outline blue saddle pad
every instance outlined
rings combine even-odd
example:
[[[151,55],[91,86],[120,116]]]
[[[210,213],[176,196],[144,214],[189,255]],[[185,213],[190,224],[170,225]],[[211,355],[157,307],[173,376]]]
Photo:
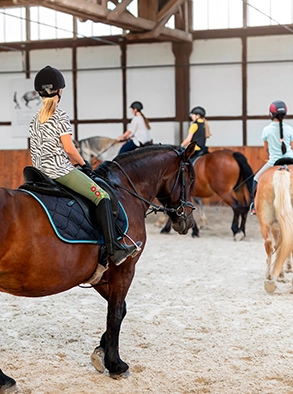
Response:
[[[35,198],[41,205],[44,209],[57,236],[63,241],[70,243],[88,243],[103,244],[104,241],[102,233],[88,221],[80,205],[72,197],[64,197],[41,194],[34,191],[30,191],[21,189]],[[128,218],[122,205],[119,201],[119,207],[120,207],[116,223],[123,233],[124,235],[128,230]],[[117,239],[119,239],[119,235],[117,233]]]

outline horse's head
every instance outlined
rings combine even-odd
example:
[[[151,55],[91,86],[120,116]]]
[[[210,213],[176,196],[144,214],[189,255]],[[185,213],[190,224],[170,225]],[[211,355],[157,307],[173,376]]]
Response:
[[[165,173],[166,181],[163,188],[156,197],[165,208],[165,211],[171,219],[173,229],[180,234],[187,234],[189,228],[193,227],[195,223],[193,215],[194,206],[191,202],[191,192],[194,181],[194,170],[193,166],[189,160],[194,151],[196,144],[191,142],[186,149],[174,150],[177,155],[177,159],[174,164],[169,166],[167,172]]]

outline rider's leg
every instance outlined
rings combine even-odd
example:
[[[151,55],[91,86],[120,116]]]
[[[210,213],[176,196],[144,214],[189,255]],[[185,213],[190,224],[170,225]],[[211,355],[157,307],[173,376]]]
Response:
[[[117,240],[115,229],[114,221],[110,199],[108,194],[91,179],[80,170],[74,169],[68,174],[56,179],[56,181],[79,193],[93,202],[96,206],[95,212],[98,225],[102,231],[105,242],[106,249],[108,254],[116,265],[119,265],[125,261],[129,256],[135,257],[140,251],[141,242],[131,245],[120,244]]]
[[[134,150],[139,147],[132,141],[134,140],[130,140],[124,144],[120,149],[120,150],[118,154],[124,153],[130,151]]]
[[[251,215],[255,215],[256,213],[255,207],[254,205],[254,201],[255,193],[258,181],[254,179],[253,178],[252,193],[252,200],[250,206],[250,211]]]
[[[116,265],[119,265],[125,261],[129,256],[134,257],[140,252],[141,242],[136,242],[138,243],[132,245],[120,244],[117,240],[114,221],[112,211],[111,201],[107,198],[103,198],[99,203],[96,208],[95,215],[96,213],[96,219],[99,227],[102,231],[104,238],[106,248],[108,254]]]
[[[272,165],[267,162],[255,175],[253,179],[252,194],[252,201],[250,207],[250,211],[251,215],[255,215],[256,213],[254,202],[254,199],[256,191],[257,184],[260,177],[266,170],[272,167]]]

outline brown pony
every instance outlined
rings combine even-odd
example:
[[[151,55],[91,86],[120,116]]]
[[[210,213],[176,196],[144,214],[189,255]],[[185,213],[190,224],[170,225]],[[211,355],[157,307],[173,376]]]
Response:
[[[45,212],[37,200],[24,191],[0,188],[0,217],[1,221],[0,236],[0,291],[17,296],[38,297],[56,294],[87,282],[95,272],[97,267],[97,258],[100,246],[96,244],[66,243],[57,238]],[[194,174],[189,158],[195,147],[185,150],[163,145],[144,148],[123,154],[111,162],[105,162],[99,168],[96,175],[108,181],[125,210],[128,217],[129,229],[126,235],[133,239],[143,241],[143,248],[146,243],[145,214],[154,198],[157,197],[172,220],[174,230],[185,235],[194,223],[192,212],[193,206],[189,201]],[[92,356],[92,362],[96,369],[102,372],[107,367],[111,377],[127,376],[128,366],[119,356],[119,335],[121,323],[126,314],[126,305],[125,298],[134,276],[139,255],[132,259],[128,258],[121,266],[115,266],[111,260],[99,283],[92,287],[108,302],[107,326],[99,344]],[[0,393],[15,389],[15,381],[0,370]]]
[[[234,213],[231,227],[235,241],[245,238],[245,229],[247,217],[252,196],[252,192],[253,172],[247,161],[246,157],[242,153],[227,149],[222,150],[217,150],[199,157],[194,163],[194,167],[196,178],[192,195],[198,198],[208,198],[216,195],[220,197],[222,201],[229,205],[232,208]],[[161,231],[161,233],[168,233],[171,229],[171,223],[168,219],[167,225]],[[193,229],[192,236],[198,236],[198,229],[196,223]]]
[[[255,200],[256,213],[259,220],[261,233],[264,239],[264,244],[267,257],[267,265],[265,285],[265,290],[270,293],[274,292],[276,288],[276,279],[283,275],[283,267],[285,262],[290,259],[293,246],[293,210],[292,206],[293,192],[293,165],[274,166],[263,173],[259,179]],[[274,264],[272,268],[272,255],[275,254]]]

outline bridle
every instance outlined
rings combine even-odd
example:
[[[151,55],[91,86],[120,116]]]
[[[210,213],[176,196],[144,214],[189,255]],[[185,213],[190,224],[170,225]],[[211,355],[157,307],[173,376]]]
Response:
[[[120,188],[121,188],[137,198],[142,201],[145,205],[145,212],[149,206],[149,212],[144,215],[146,216],[151,213],[163,212],[164,213],[174,213],[178,216],[186,220],[191,216],[193,211],[195,207],[192,203],[185,200],[186,196],[186,181],[184,173],[185,173],[185,167],[191,164],[180,159],[180,164],[178,172],[173,186],[170,193],[166,196],[161,198],[157,196],[158,199],[163,200],[169,198],[173,193],[181,177],[181,193],[180,204],[176,207],[159,206],[144,198],[140,195],[135,186],[128,175],[118,162],[117,163],[114,159],[113,163],[120,169],[127,179],[133,190],[131,190],[120,184],[114,184]],[[184,208],[190,208],[191,211],[187,216]],[[175,150],[178,156],[180,153]],[[192,182],[194,179],[192,177]]]

